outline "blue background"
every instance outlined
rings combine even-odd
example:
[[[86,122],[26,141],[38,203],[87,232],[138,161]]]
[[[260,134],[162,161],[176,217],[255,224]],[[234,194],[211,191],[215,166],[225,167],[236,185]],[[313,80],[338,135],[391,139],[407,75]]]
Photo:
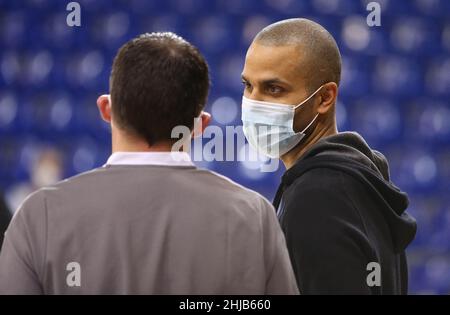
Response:
[[[207,108],[215,118],[212,123],[223,128],[227,125],[240,125],[240,102],[242,91],[240,76],[246,51],[254,35],[263,27],[277,20],[294,17],[306,17],[320,23],[332,33],[339,45],[343,59],[343,76],[337,109],[339,131],[354,130],[362,134],[370,145],[384,153],[390,161],[392,181],[409,194],[411,201],[409,212],[418,219],[419,229],[416,239],[408,249],[411,293],[450,293],[450,287],[450,42],[450,0],[379,0],[382,10],[380,27],[368,27],[366,23],[366,1],[344,0],[315,0],[309,1],[287,0],[219,0],[111,1],[99,0],[81,1],[81,27],[68,27],[66,21],[68,1],[22,0],[0,1],[0,190],[7,191],[14,185],[29,180],[32,156],[47,144],[63,152],[64,177],[103,165],[110,153],[110,134],[107,125],[101,121],[95,104],[97,96],[108,91],[108,80],[113,58],[118,48],[125,42],[143,32],[173,31],[195,44],[205,56],[210,66],[213,84]],[[284,168],[274,173],[262,173],[241,162],[200,162],[200,166],[220,172],[272,199]]]

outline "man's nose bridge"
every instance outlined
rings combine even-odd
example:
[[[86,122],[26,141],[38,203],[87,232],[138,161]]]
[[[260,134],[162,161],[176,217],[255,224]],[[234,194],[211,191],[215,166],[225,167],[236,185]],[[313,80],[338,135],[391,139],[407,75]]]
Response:
[[[254,86],[251,93],[250,93],[248,98],[252,100],[259,101],[261,101],[261,93],[259,92],[259,88],[255,86],[255,88]]]
[[[264,97],[264,95],[260,90],[259,88],[255,86],[252,91],[247,97],[248,98],[255,101],[260,101],[265,102],[269,101]]]

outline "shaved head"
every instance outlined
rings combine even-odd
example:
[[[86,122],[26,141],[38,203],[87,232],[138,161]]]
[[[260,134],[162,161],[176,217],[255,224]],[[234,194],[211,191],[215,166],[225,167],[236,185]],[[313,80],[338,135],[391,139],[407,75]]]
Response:
[[[267,111],[267,115],[276,117],[277,110],[276,106],[289,106],[294,109],[294,115],[292,127],[295,132],[305,132],[305,138],[295,147],[281,157],[287,168],[291,167],[306,149],[323,137],[337,133],[335,108],[338,94],[341,70],[341,57],[336,43],[330,33],[317,23],[306,19],[288,19],[269,25],[257,34],[247,51],[241,77],[244,88],[243,97],[254,101],[269,102],[273,107]]]
[[[334,82],[339,85],[341,73],[341,58],[339,50],[334,39],[328,31],[320,25],[310,20],[301,18],[295,18],[281,21],[270,25],[266,27],[256,35],[253,43],[266,46],[288,46],[293,45],[297,47],[298,51],[298,72],[304,79],[308,86],[308,90],[311,92],[323,84],[329,82]]]

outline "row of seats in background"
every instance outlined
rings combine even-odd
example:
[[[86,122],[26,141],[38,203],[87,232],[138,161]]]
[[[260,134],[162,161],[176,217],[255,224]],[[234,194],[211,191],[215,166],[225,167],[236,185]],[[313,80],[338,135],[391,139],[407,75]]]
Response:
[[[450,0],[379,0],[382,9],[381,26],[369,28],[366,23],[366,0],[313,0],[309,1],[287,0],[115,0],[79,0],[82,11],[82,26],[70,28],[66,24],[66,0],[0,0],[0,189],[5,191],[14,209],[27,193],[47,183],[102,165],[110,153],[109,127],[100,120],[95,104],[97,95],[108,92],[108,78],[113,58],[118,48],[127,40],[143,32],[160,31],[174,31],[198,46],[210,64],[213,85],[207,107],[218,126],[240,125],[240,102],[242,91],[240,76],[247,48],[255,34],[267,24],[287,17],[301,16],[313,19],[325,26],[337,40],[343,56],[343,72],[337,114],[339,130],[355,130],[361,133],[373,147],[383,152],[390,159],[392,180],[410,195],[411,203],[409,210],[419,221],[418,235],[408,252],[410,264],[410,284],[412,293],[446,293],[450,292],[450,109]],[[198,164],[229,176],[233,179],[272,198],[283,169],[273,173],[262,173],[249,162],[198,162]]]

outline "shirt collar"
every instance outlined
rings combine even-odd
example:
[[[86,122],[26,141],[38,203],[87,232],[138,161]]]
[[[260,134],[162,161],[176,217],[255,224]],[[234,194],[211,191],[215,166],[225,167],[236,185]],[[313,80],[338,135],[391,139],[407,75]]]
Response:
[[[177,166],[195,166],[192,162],[189,154],[185,152],[181,152],[175,151],[177,152],[114,152],[108,159],[105,165],[154,165]]]

